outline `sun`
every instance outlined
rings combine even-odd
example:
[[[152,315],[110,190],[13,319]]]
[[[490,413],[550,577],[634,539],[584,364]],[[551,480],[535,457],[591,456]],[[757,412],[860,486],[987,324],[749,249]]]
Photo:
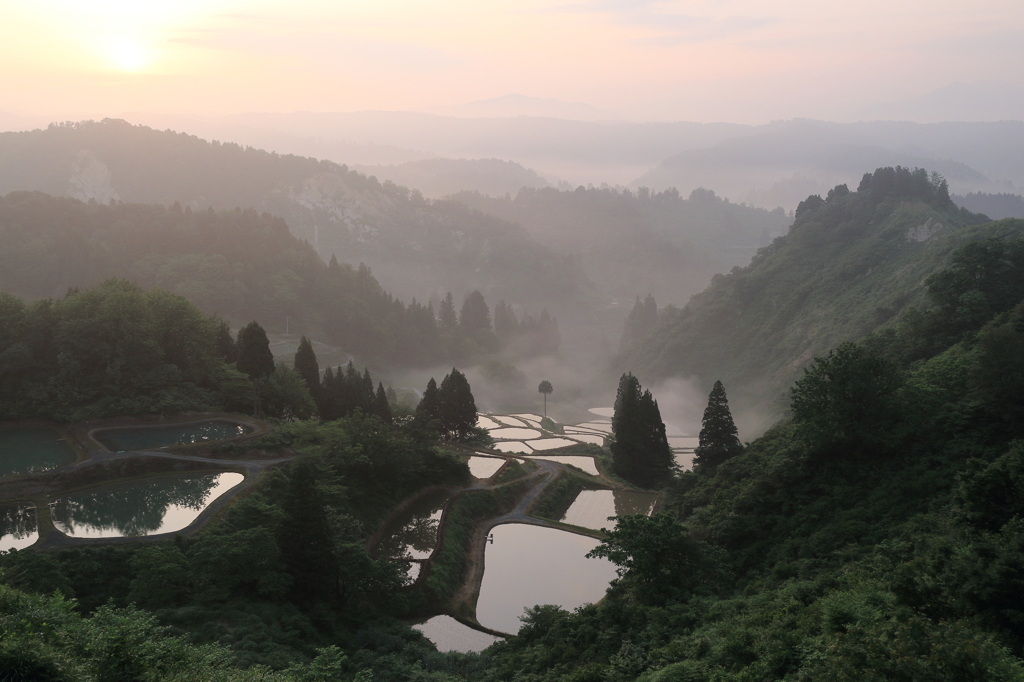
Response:
[[[148,64],[150,60],[150,55],[147,49],[138,41],[125,38],[111,40],[106,46],[106,55],[113,66],[122,71],[131,72],[138,72],[143,70]]]

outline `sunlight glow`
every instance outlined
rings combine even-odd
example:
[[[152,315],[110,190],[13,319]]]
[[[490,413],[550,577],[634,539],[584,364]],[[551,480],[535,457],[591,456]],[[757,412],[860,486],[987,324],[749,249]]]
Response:
[[[106,46],[106,56],[118,70],[130,72],[140,72],[148,65],[150,58],[148,51],[137,41],[129,39],[113,39]]]

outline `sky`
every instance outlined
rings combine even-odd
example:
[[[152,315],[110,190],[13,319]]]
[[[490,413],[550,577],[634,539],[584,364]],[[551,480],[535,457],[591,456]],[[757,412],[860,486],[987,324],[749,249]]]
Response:
[[[855,121],[872,110],[959,82],[993,81],[1024,89],[1024,4],[1017,0],[863,0],[857,4],[814,1],[693,0],[684,2],[632,0],[363,1],[129,0],[82,2],[35,0],[30,3],[0,0],[0,111],[74,118],[112,116],[128,111],[213,115],[247,112],[422,110],[515,94],[590,104],[622,119],[763,122],[792,116]]]

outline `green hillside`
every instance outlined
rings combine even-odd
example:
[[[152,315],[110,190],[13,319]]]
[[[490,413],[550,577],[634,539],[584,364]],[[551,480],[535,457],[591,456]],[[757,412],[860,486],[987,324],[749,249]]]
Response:
[[[618,358],[617,366],[628,367],[647,380],[674,376],[696,378],[704,391],[717,379],[722,380],[741,413],[752,409],[767,414],[768,420],[747,419],[747,427],[765,425],[784,408],[785,391],[813,358],[846,341],[859,339],[894,322],[913,307],[927,304],[925,278],[946,266],[950,253],[967,242],[993,237],[1002,238],[1024,234],[1024,222],[1011,220],[980,225],[986,218],[954,207],[940,178],[896,167],[865,175],[856,193],[838,185],[824,200],[815,195],[802,202],[789,233],[758,252],[749,265],[715,277],[710,286],[681,309],[665,308],[650,336],[632,345]]]

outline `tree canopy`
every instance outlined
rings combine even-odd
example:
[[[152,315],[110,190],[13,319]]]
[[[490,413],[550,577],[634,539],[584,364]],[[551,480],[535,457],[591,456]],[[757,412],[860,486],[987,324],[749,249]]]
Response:
[[[658,406],[649,390],[641,391],[639,380],[630,373],[622,375],[619,382],[612,420],[612,435],[610,447],[612,452],[614,469],[616,474],[641,487],[654,487],[668,482],[674,464],[671,449],[668,443],[665,426],[661,418]]]

